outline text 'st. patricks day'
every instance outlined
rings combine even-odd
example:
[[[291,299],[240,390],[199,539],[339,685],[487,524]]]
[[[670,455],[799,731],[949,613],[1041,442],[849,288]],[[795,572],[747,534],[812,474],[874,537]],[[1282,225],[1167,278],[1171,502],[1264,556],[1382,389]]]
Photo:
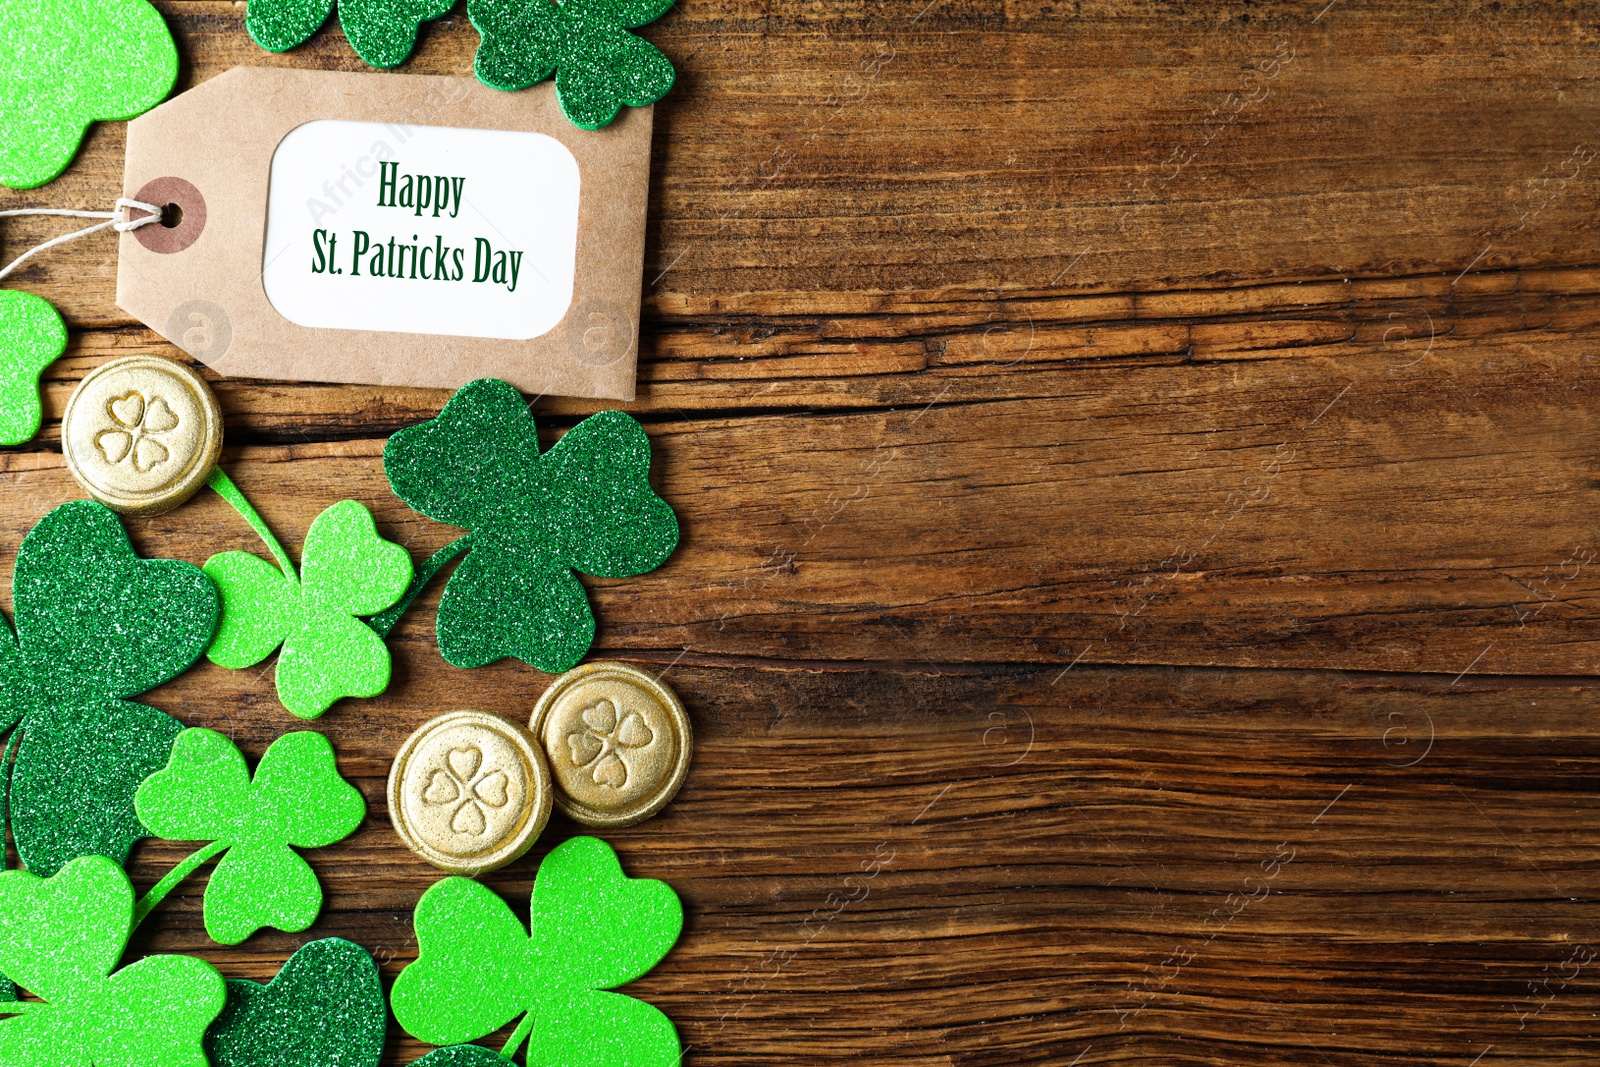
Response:
[[[278,313],[303,326],[518,339],[537,337],[562,321],[573,293],[580,176],[575,158],[558,140],[539,133],[419,127],[327,120],[301,125],[282,140],[273,159],[262,277],[267,296]]]

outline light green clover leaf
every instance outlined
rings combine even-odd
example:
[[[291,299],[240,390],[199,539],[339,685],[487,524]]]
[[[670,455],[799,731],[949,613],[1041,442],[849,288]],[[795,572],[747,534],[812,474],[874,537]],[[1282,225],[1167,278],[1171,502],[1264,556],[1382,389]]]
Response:
[[[283,735],[265,751],[252,781],[241,753],[227,737],[206,729],[188,729],[177,737],[168,766],[145,780],[134,799],[138,814],[150,831],[167,840],[214,842],[198,858],[229,850],[212,875],[204,894],[204,920],[208,934],[220,944],[238,944],[265,925],[291,933],[308,929],[320,912],[323,893],[313,870],[291,847],[317,849],[353,834],[365,816],[365,802],[360,792],[339,776],[331,744],[320,734],[308,731]]]
[[[369,510],[353,499],[334,504],[315,519],[306,538],[300,576],[285,572],[256,556],[239,551],[212,556],[203,569],[217,584],[223,603],[222,621],[207,656],[228,669],[253,666],[282,646],[276,669],[276,687],[282,705],[301,718],[316,719],[341,697],[373,697],[383,692],[390,679],[391,657],[382,639],[358,617],[377,614],[401,599],[412,577],[412,562],[404,548],[380,538]]]
[[[684,915],[677,895],[664,882],[626,878],[611,847],[596,838],[580,837],[565,842],[548,855],[537,873],[531,904],[531,937],[503,899],[482,884],[457,876],[437,882],[420,898],[414,917],[420,956],[396,978],[390,1005],[400,1025],[416,1038],[447,1046],[481,1038],[527,1012],[502,1055],[510,1057],[526,1036],[528,1067],[563,1067],[580,1062],[595,1067],[676,1067],[681,1053],[675,1028],[663,1013],[645,1002],[607,991],[644,975],[666,955],[680,934]],[[435,1053],[441,1063],[469,1063],[477,1054]]]
[[[178,71],[177,51],[161,14],[145,0],[0,0],[0,183],[13,188],[32,188],[50,181],[68,167],[92,121],[132,119],[160,102],[172,90]]]
[[[149,835],[134,811],[133,797],[141,781],[164,764],[182,725],[159,709],[129,700],[179,675],[199,658],[217,629],[218,597],[213,583],[197,568],[183,561],[139,559],[115,513],[95,501],[73,501],[55,508],[24,537],[14,569],[15,636],[0,622],[0,732],[15,725],[22,732],[10,786],[10,815],[19,853],[28,870],[47,877],[81,855],[100,854],[122,863],[134,842]]]
[[[208,1026],[225,1005],[224,980],[211,965],[196,958],[170,955],[149,956],[113,973],[133,927],[134,892],[124,871],[109,859],[95,856],[77,859],[47,880],[24,870],[0,873],[0,968],[43,1001],[0,1004],[0,1013],[15,1016],[0,1022],[0,1062],[10,1067],[208,1067],[202,1040]]]
[[[482,35],[474,66],[479,79],[495,89],[521,90],[555,74],[557,98],[568,119],[577,127],[593,130],[609,125],[622,106],[645,106],[663,97],[674,84],[675,72],[670,60],[652,44],[626,31],[656,20],[670,8],[675,0],[468,0],[468,17]]]
[[[40,376],[65,350],[68,338],[63,320],[54,307],[41,298],[25,292],[6,290],[0,292],[0,445],[15,446],[31,440],[39,430],[42,420],[42,406],[40,396]]]
[[[542,454],[534,419],[519,391],[504,381],[483,378],[459,389],[435,419],[397,431],[384,448],[385,469],[393,491],[414,509],[437,521],[471,529],[456,545],[470,550],[446,585],[435,624],[441,655],[455,667],[477,667],[511,655],[547,673],[565,671],[580,661],[592,644],[596,626],[585,589],[572,571],[603,577],[626,577],[648,572],[661,564],[678,544],[679,526],[673,510],[650,487],[651,443],[639,423],[621,410],[602,411],[582,421]]]
[[[447,15],[456,0],[338,0],[340,23],[355,53],[370,66],[390,69],[404,61],[412,52],[421,23]],[[248,0],[245,26],[253,39],[267,51],[282,52],[302,44],[324,24],[334,9],[334,0]]]

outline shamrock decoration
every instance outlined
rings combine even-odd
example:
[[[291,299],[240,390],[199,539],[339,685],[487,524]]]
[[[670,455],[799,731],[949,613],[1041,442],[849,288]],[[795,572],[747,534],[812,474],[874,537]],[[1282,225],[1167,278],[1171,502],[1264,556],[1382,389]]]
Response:
[[[227,737],[207,729],[188,729],[177,737],[167,768],[149,777],[139,788],[135,799],[138,815],[154,834],[169,840],[206,840],[214,843],[188,861],[195,865],[225,849],[230,850],[211,876],[204,896],[204,921],[209,935],[220,944],[238,944],[265,925],[291,933],[309,928],[321,910],[322,890],[311,867],[289,847],[318,848],[353,834],[366,814],[363,796],[338,774],[331,743],[315,732],[292,733],[279,738],[265,751],[252,782],[242,755]]]
[[[445,878],[425,892],[414,912],[420,957],[401,972],[391,992],[391,1007],[400,1025],[415,1037],[433,1044],[453,1044],[481,1038],[527,1012],[501,1056],[510,1057],[526,1038],[530,1067],[583,1063],[598,1067],[676,1067],[681,1053],[675,1028],[663,1013],[645,1002],[606,991],[641,977],[666,955],[682,930],[683,914],[677,895],[664,882],[626,878],[611,847],[596,838],[580,837],[565,842],[547,855],[536,876],[531,905],[531,939],[504,900],[482,884],[460,877]],[[488,1060],[480,1054],[442,1050],[429,1055],[430,1067],[468,1067]]]
[[[0,445],[13,446],[28,442],[38,431],[43,418],[39,382],[42,372],[64,352],[68,340],[66,328],[60,315],[46,300],[25,292],[6,290],[0,292]]]
[[[402,597],[412,577],[412,563],[404,548],[380,538],[369,511],[359,502],[347,500],[333,505],[315,519],[306,538],[299,577],[285,557],[279,570],[255,555],[234,551],[213,556],[203,569],[216,582],[223,599],[222,621],[208,655],[213,662],[232,669],[252,666],[283,646],[275,671],[279,699],[295,716],[317,718],[342,696],[373,697],[384,691],[390,678],[391,657],[382,639],[357,617],[382,612]]]
[[[125,950],[133,922],[133,890],[125,872],[108,858],[94,856],[77,859],[47,880],[25,870],[0,873],[0,967],[44,1001],[0,1004],[0,1013],[18,1016],[0,1023],[0,1062],[12,1067],[207,1067],[202,1037],[225,1003],[224,979],[210,964],[194,958],[171,955],[150,956],[112,973]]]
[[[13,188],[33,188],[54,179],[70,163],[92,121],[130,119],[159,103],[172,90],[178,71],[177,51],[161,14],[145,0],[0,0],[0,183]]]
[[[399,431],[387,443],[383,458],[392,489],[411,507],[433,519],[471,529],[454,550],[471,549],[446,586],[438,611],[437,630],[441,655],[456,667],[476,667],[512,655],[543,671],[558,672],[574,666],[591,647],[595,626],[585,590],[572,571],[607,577],[634,576],[656,568],[674,550],[678,537],[677,517],[648,484],[650,443],[639,423],[621,411],[604,411],[582,421],[541,456],[535,423],[518,391],[503,381],[484,378],[461,388],[434,420]]]
[[[337,0],[340,23],[355,53],[369,65],[389,69],[402,63],[413,50],[421,23],[447,15],[456,0]],[[326,22],[335,7],[335,0],[248,0],[245,25],[251,37],[264,49],[274,52],[284,52],[304,42]]]
[[[642,106],[654,103],[671,89],[676,75],[670,60],[654,45],[626,31],[656,20],[673,5],[671,0],[468,0],[468,17],[482,35],[475,61],[476,74],[485,85],[504,90],[522,90],[555,74],[557,98],[568,119],[577,127],[593,130],[609,125],[623,105]]]
[[[227,981],[227,1004],[207,1035],[205,1045],[212,1067],[378,1067],[386,1039],[387,1010],[378,972],[370,955],[360,946],[335,937],[311,942],[299,948],[270,983],[264,985],[248,980]]]
[[[594,783],[620,789],[627,783],[628,767],[623,755],[626,751],[650,744],[654,736],[642,715],[635,711],[620,719],[615,702],[604,698],[580,714],[586,729],[570,733],[567,738],[574,766],[580,769],[590,769]]]
[[[122,863],[134,842],[148,835],[134,811],[133,794],[145,777],[162,766],[182,725],[160,710],[127,700],[178,676],[198,658],[215,632],[219,607],[215,586],[197,567],[175,560],[140,560],[115,514],[99,503],[75,500],[53,510],[23,539],[14,569],[15,637],[0,621],[0,731],[20,723],[22,735],[11,782],[12,822],[19,854],[31,872],[48,876],[76,857],[97,853]]]

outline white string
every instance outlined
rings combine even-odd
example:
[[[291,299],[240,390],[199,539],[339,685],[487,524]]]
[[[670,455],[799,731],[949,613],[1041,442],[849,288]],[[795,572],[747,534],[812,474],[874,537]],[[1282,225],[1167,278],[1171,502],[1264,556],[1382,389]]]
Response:
[[[160,221],[163,208],[124,197],[118,198],[113,211],[90,211],[67,209],[17,209],[0,211],[0,217],[39,216],[57,216],[104,219],[108,221],[57,237],[39,245],[18,256],[0,271],[1,281],[24,262],[40,252],[108,228],[121,232],[127,232]],[[133,210],[145,212],[140,218],[127,217],[125,213]]]

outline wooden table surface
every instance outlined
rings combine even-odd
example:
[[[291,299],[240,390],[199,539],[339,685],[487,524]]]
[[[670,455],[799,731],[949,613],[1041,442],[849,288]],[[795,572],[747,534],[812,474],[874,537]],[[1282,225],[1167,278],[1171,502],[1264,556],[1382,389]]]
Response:
[[[692,1064],[1095,1065],[1595,1063],[1600,1047],[1600,724],[1600,479],[1600,6],[1353,0],[1208,4],[965,0],[762,4],[685,0],[645,33],[678,65],[680,82],[656,113],[639,399],[628,406],[653,437],[657,488],[679,511],[686,537],[669,564],[641,580],[589,582],[601,627],[594,653],[662,670],[691,708],[700,745],[685,789],[665,814],[610,837],[631,874],[667,879],[686,900],[688,927],[669,960],[632,988],[676,1020]],[[320,721],[372,809],[360,834],[311,857],[328,891],[324,916],[306,935],[262,934],[233,949],[210,944],[200,925],[201,878],[180,889],[135,948],[197,952],[232,976],[269,977],[303,939],[340,934],[374,951],[388,980],[415,955],[410,908],[439,874],[403,849],[381,797],[391,755],[416,724],[463,705],[525,717],[549,678],[514,661],[470,672],[443,664],[432,637],[436,587],[395,631],[396,680],[381,699],[342,702]],[[292,548],[330,502],[357,498],[419,559],[452,536],[394,499],[380,468],[385,437],[436,412],[446,392],[210,378],[227,410],[226,467]],[[114,307],[115,241],[103,235],[46,254],[6,283],[48,297],[73,326],[72,348],[49,374],[46,433],[0,458],[0,566],[49,507],[78,495],[61,462],[57,419],[77,379],[117,353],[181,353]],[[177,36],[187,88],[240,63],[365,70],[335,28],[283,57],[260,52],[242,31],[243,2],[156,0]],[[270,672],[202,666],[146,698],[187,722],[233,731],[251,758],[298,723],[276,703]],[[213,493],[130,528],[140,550],[193,560],[258,542]],[[119,194],[124,126],[102,124],[63,178],[0,204],[101,207]],[[466,75],[478,37],[458,6],[401,71]],[[485,880],[523,907],[538,857],[577,829],[557,817],[531,855]],[[534,407],[551,439],[600,404],[541,398]],[[5,258],[63,229],[59,221],[6,223]],[[142,888],[185,851],[149,842],[130,869]],[[392,1027],[391,1063],[426,1051]]]

